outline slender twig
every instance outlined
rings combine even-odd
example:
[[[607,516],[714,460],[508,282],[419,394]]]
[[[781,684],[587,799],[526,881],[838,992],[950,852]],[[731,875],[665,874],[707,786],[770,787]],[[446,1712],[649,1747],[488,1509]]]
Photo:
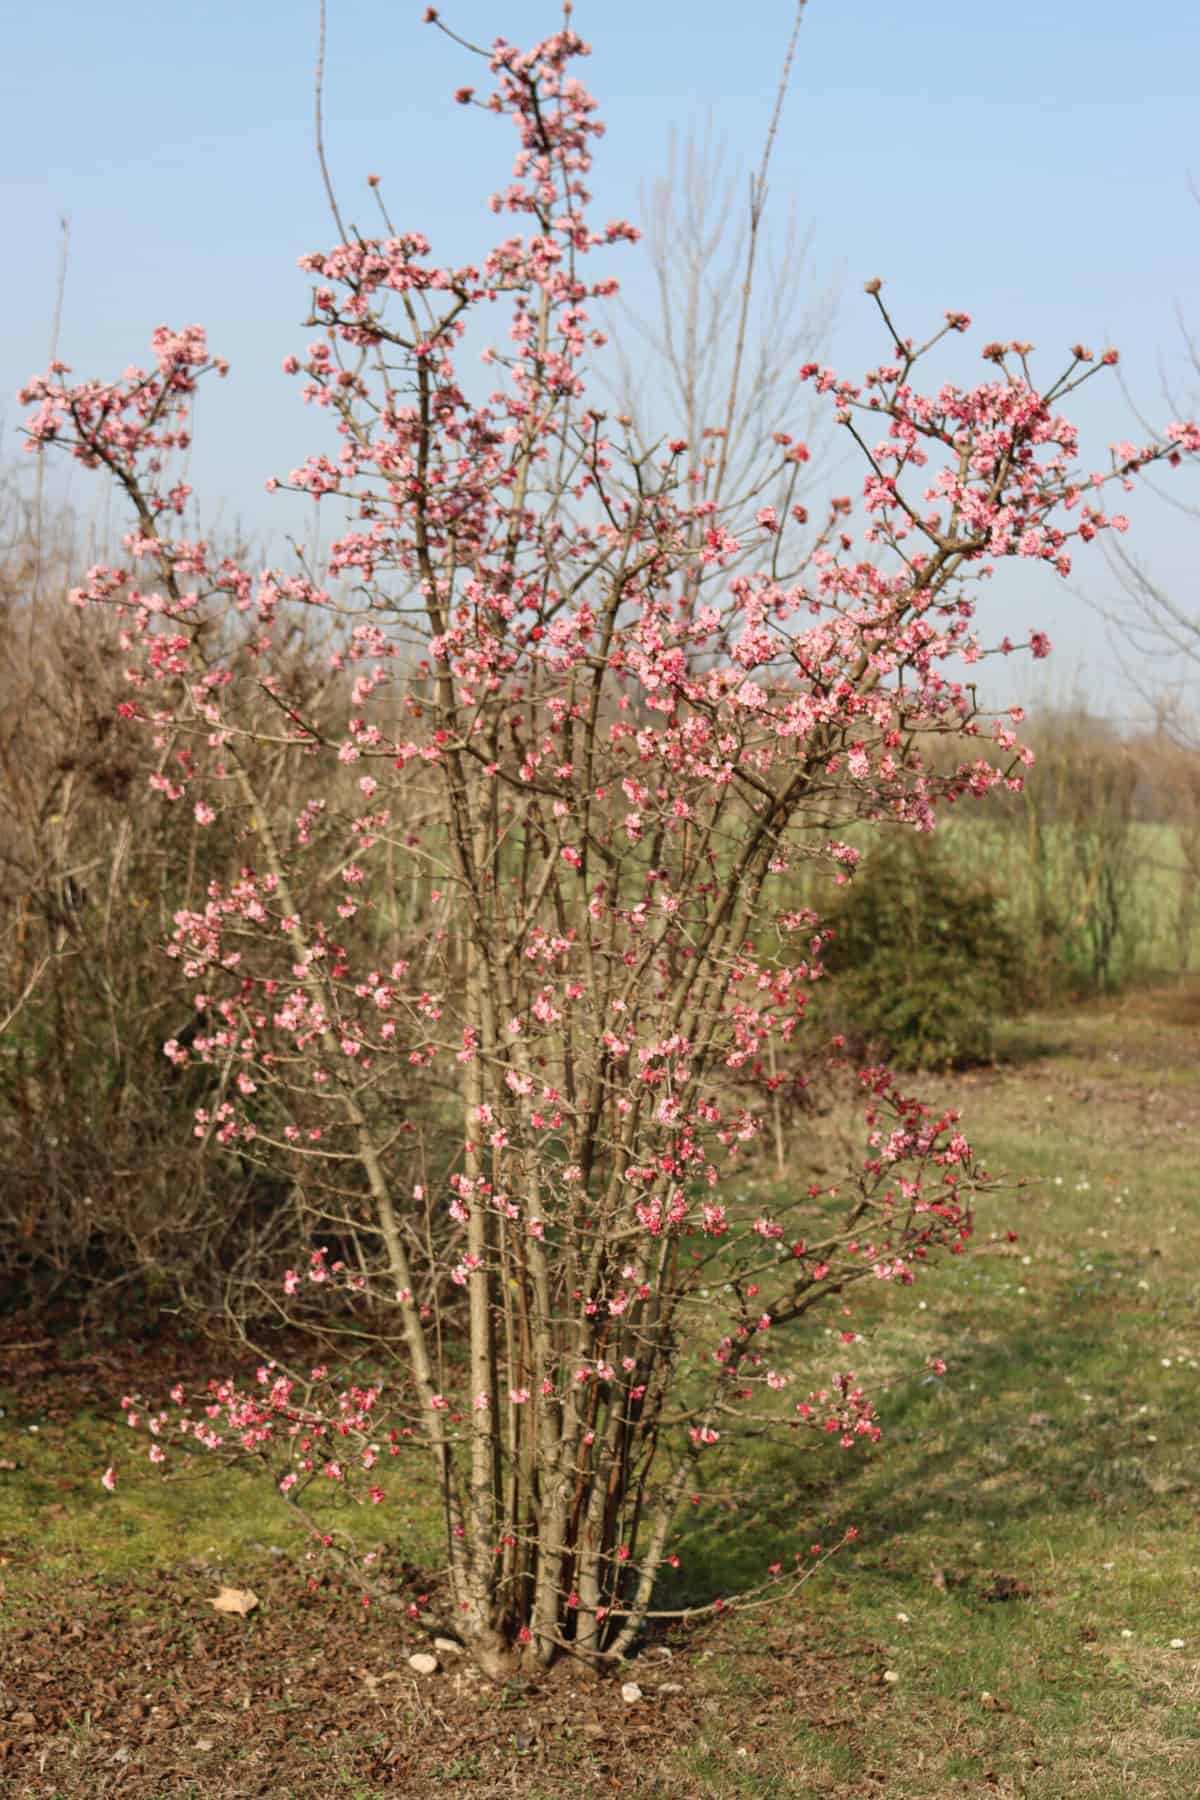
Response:
[[[315,68],[314,93],[314,120],[316,153],[329,206],[342,241],[346,241],[347,234],[340,213],[326,157],[323,127],[323,91],[327,35],[327,0],[320,0],[318,47]]]
[[[785,99],[790,83],[791,69],[807,0],[798,0],[793,25],[783,64],[758,172],[751,180],[749,218],[745,263],[733,366],[726,404],[725,421],[711,497],[719,501],[728,462],[730,440],[733,428],[754,282],[754,273],[761,221],[766,199],[768,170]]]
[[[30,642],[39,629],[39,612],[43,566],[43,530],[44,452],[39,448],[36,460],[33,531],[34,535],[34,563],[31,582]],[[50,361],[52,365],[58,358],[60,336],[68,263],[70,232],[69,216],[60,217],[60,251],[50,335]]]

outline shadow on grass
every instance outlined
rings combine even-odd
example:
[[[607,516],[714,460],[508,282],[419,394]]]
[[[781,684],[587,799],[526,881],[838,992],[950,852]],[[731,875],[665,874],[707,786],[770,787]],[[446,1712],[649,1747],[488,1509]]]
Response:
[[[795,1550],[810,1558],[812,1543],[832,1544],[852,1524],[861,1532],[861,1546],[836,1565],[839,1577],[852,1583],[885,1564],[891,1575],[929,1581],[930,1571],[956,1559],[989,1571],[994,1558],[1020,1559],[1023,1549],[1086,1523],[1152,1530],[1171,1515],[1170,1495],[1192,1490],[1185,1473],[1172,1474],[1169,1415],[1150,1440],[1128,1394],[1130,1357],[1112,1323],[1094,1311],[1097,1297],[1068,1279],[1036,1317],[1011,1334],[972,1325],[965,1309],[948,1310],[942,1321],[943,1342],[956,1342],[947,1376],[906,1383],[880,1399],[885,1434],[879,1446],[842,1452],[823,1445],[808,1453],[777,1442],[744,1466],[745,1486],[754,1493],[743,1502],[704,1497],[685,1524],[679,1548],[682,1570],[662,1596],[663,1605],[695,1605],[757,1587],[775,1561],[791,1568]],[[1187,1441],[1178,1425],[1180,1468],[1186,1467]],[[965,1587],[972,1577],[950,1568],[946,1578]]]
[[[995,1040],[995,1066],[1000,1070],[1020,1071],[1042,1061],[1049,1061],[1071,1054],[1073,1043],[1068,1029],[1054,1030],[1051,1021],[1039,1019],[1034,1023],[1019,1021],[1005,1021],[997,1026]]]

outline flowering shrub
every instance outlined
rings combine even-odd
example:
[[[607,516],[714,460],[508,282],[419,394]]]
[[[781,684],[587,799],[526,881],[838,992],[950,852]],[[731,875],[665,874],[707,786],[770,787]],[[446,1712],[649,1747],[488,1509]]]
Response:
[[[1123,525],[1104,493],[1159,456],[1197,447],[1191,425],[1166,444],[1117,447],[1105,472],[1084,473],[1061,403],[1102,365],[1080,346],[1056,383],[1039,392],[1025,345],[989,345],[981,384],[918,390],[915,372],[941,338],[970,324],[954,312],[922,347],[898,333],[877,291],[886,355],[861,383],[802,368],[866,458],[860,535],[841,496],[814,523],[796,495],[806,447],[780,434],[775,488],[744,525],[703,498],[682,439],[646,449],[588,398],[589,361],[604,345],[590,309],[616,285],[592,263],[637,235],[628,224],[590,225],[586,181],[600,121],[573,68],[587,47],[567,28],[526,52],[498,40],[482,105],[516,128],[514,177],[490,202],[513,226],[480,266],[440,262],[415,230],[354,238],[302,260],[314,281],[310,342],[284,364],[338,435],[283,483],[344,512],[325,572],[249,571],[173,534],[188,492],[172,472],[198,382],[226,372],[198,327],[154,333],[152,363],[113,382],[75,382],[61,363],[28,387],[31,442],[110,470],[132,508],[125,563],[92,569],[74,601],[118,613],[127,663],[126,717],[159,748],[159,803],[235,822],[248,849],[241,874],[176,916],[172,950],[204,1026],[167,1056],[220,1074],[195,1131],[280,1164],[321,1206],[329,1229],[281,1280],[392,1315],[387,1383],[345,1387],[264,1367],[250,1390],[222,1381],[184,1415],[187,1442],[265,1458],[284,1493],[327,1480],[381,1500],[391,1458],[422,1454],[444,1513],[448,1587],[457,1630],[489,1670],[570,1649],[592,1661],[622,1656],[646,1619],[698,1458],[719,1458],[741,1431],[820,1432],[850,1448],[880,1432],[871,1401],[844,1368],[814,1382],[789,1345],[789,1327],[858,1281],[907,1285],[940,1252],[962,1251],[981,1174],[955,1119],[865,1070],[865,1158],[828,1190],[797,1181],[768,1213],[749,1218],[727,1185],[761,1126],[740,1077],[797,1034],[826,944],[818,916],[788,908],[786,875],[803,858],[845,882],[856,855],[838,836],[846,821],[887,818],[927,832],[942,801],[1019,783],[1026,756],[1007,717],[980,718],[966,672],[989,652],[973,630],[973,583],[1004,556],[1031,557],[1068,573],[1074,542]],[[322,616],[347,704],[334,730],[272,687],[265,652],[298,608]],[[237,696],[259,686],[276,697],[278,754],[348,778],[280,820],[251,761]],[[452,1158],[442,1162],[421,1095],[461,1109]],[[491,337],[482,396],[457,366],[468,326]],[[961,738],[962,757],[926,764],[923,742]],[[420,893],[429,927],[406,929],[404,898]],[[212,631],[224,608],[254,629]],[[151,1413],[152,1457],[171,1432]]]

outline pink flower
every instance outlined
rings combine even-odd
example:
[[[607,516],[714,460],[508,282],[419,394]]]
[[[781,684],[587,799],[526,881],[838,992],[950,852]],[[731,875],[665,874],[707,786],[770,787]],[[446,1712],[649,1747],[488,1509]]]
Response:
[[[116,1476],[114,1468],[110,1466],[104,1472],[101,1478],[101,1485],[110,1492],[115,1491],[116,1481]]]

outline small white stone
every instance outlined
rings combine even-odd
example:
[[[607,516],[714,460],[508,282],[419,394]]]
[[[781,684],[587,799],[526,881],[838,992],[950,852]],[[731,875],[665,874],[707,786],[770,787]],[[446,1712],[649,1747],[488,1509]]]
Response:
[[[621,1692],[622,1699],[629,1704],[635,1703],[643,1698],[643,1692],[638,1683],[631,1681],[622,1683]]]
[[[885,1683],[891,1684],[895,1684],[899,1682],[900,1676],[897,1671],[889,1669],[884,1672],[883,1679]]]
[[[446,1654],[461,1654],[462,1646],[458,1641],[442,1636],[436,1636],[433,1640],[434,1650]]]
[[[411,1655],[408,1659],[409,1666],[418,1674],[431,1675],[437,1672],[439,1667],[438,1660],[435,1656],[426,1652],[418,1652]]]

